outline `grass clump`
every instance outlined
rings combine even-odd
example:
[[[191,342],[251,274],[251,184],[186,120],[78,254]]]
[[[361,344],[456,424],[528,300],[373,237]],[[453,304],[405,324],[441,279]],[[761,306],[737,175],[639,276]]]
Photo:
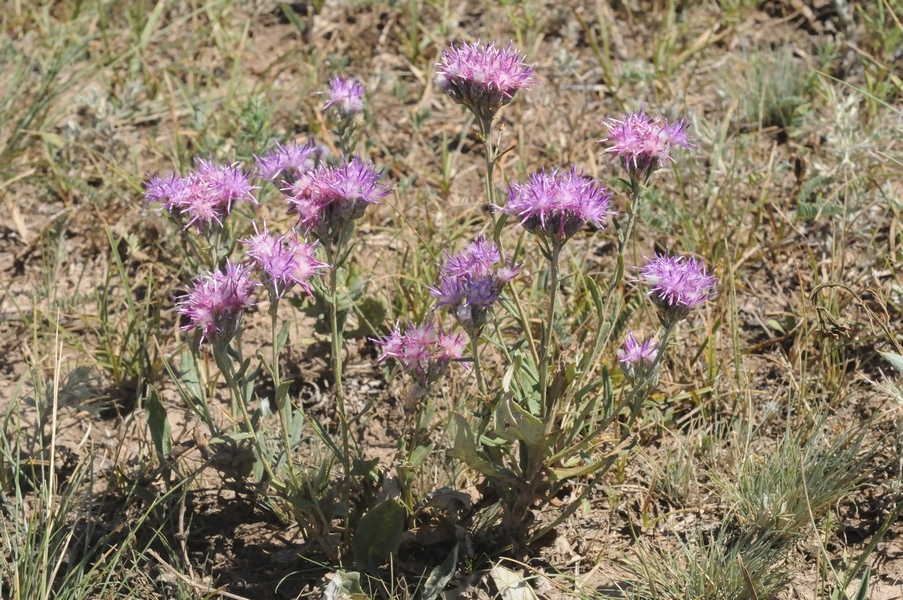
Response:
[[[827,418],[822,418],[796,432],[787,432],[765,456],[744,455],[736,471],[728,476],[713,474],[719,499],[728,507],[721,526],[713,532],[696,532],[689,539],[677,541],[678,551],[667,550],[640,539],[637,550],[638,560],[627,564],[636,579],[636,597],[653,600],[754,600],[773,597],[783,589],[794,570],[794,553],[797,544],[813,527],[817,527],[836,503],[853,492],[864,479],[866,465],[875,452],[863,445],[870,423],[831,438]]]
[[[789,46],[773,50],[760,51],[751,56],[739,85],[734,90],[740,102],[740,113],[744,118],[746,124],[760,128],[776,127],[788,133],[798,124],[802,109],[809,102],[810,90],[813,80],[813,75],[793,54]]]

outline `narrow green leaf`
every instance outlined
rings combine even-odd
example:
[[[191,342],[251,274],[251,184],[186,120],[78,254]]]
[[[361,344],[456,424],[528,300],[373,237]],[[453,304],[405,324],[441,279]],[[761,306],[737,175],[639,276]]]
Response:
[[[289,334],[290,323],[286,322],[282,327],[278,333],[276,338],[275,347],[275,351],[276,355],[280,354],[282,350],[285,346],[287,342]]]
[[[855,600],[867,600],[870,581],[870,566],[866,566],[864,572],[862,581],[855,597]]]
[[[434,448],[434,444],[428,444],[426,445],[420,445],[415,448],[411,454],[410,460],[411,464],[415,469],[419,468],[425,459]]]
[[[171,450],[171,427],[168,421],[167,412],[160,399],[157,391],[149,384],[148,389],[147,397],[145,402],[148,425],[154,446],[161,460],[168,456]]]
[[[193,356],[189,351],[182,352],[180,363],[180,378],[184,386],[193,397],[194,404],[200,403],[204,396],[200,383]]]
[[[901,374],[903,374],[903,357],[899,354],[891,352],[880,352],[881,356],[886,360]]]
[[[280,3],[284,15],[287,19],[296,29],[299,35],[303,36],[306,28],[305,27],[297,13],[292,8],[290,3]]]
[[[542,421],[511,400],[510,395],[499,401],[494,413],[494,433],[500,437],[509,441],[520,440],[532,447],[537,447],[543,445],[545,438],[545,427]]]
[[[290,380],[286,381],[282,381],[275,391],[275,399],[276,407],[281,408],[285,406],[285,402],[287,402],[288,394],[290,387],[293,382]]]

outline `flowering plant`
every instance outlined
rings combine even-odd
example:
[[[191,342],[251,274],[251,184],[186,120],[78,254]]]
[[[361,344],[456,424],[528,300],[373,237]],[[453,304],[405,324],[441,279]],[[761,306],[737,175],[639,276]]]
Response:
[[[482,475],[498,501],[501,517],[491,529],[509,543],[514,554],[523,555],[529,542],[542,536],[571,514],[590,492],[595,482],[633,442],[631,427],[656,384],[663,358],[677,324],[710,296],[717,282],[696,258],[656,258],[639,271],[664,327],[657,341],[649,337],[641,343],[629,332],[616,354],[625,385],[617,395],[608,369],[599,366],[627,314],[622,315],[621,285],[625,269],[626,248],[634,233],[637,209],[654,172],[670,160],[673,148],[691,148],[684,121],[673,123],[647,116],[643,111],[602,122],[609,129],[607,153],[617,156],[626,172],[629,195],[621,222],[610,190],[573,166],[563,169],[542,170],[509,185],[507,202],[494,202],[494,167],[499,157],[491,130],[497,111],[512,100],[516,92],[535,85],[534,71],[511,45],[505,50],[478,42],[447,48],[437,66],[436,86],[476,115],[486,155],[486,196],[501,216],[493,215],[493,241],[478,240],[459,255],[449,256],[439,271],[439,284],[429,288],[438,308],[447,307],[457,323],[470,337],[470,356],[482,405],[473,417],[455,414],[455,443],[448,453]],[[580,353],[570,354],[560,340],[559,288],[561,284],[561,258],[569,241],[589,226],[601,231],[611,224],[617,237],[617,260],[613,274],[604,285],[578,273],[569,276],[589,292],[595,309],[591,323],[581,327],[591,333]],[[502,228],[509,217],[535,237],[547,265],[546,278],[547,302],[543,316],[534,315],[534,303],[525,303],[514,276],[523,268],[520,252],[529,253],[520,243],[514,255],[503,259]],[[567,486],[582,480],[582,491],[550,522],[541,522],[534,516]],[[488,331],[496,334],[488,345],[501,351],[505,375],[490,379],[483,371],[481,352]],[[518,323],[523,337],[513,345],[501,335],[497,317],[489,308],[498,303]],[[538,321],[540,332],[537,340],[532,327]]]
[[[351,549],[358,563],[369,569],[393,551],[402,530],[426,517],[414,483],[426,460],[440,450],[483,477],[479,527],[468,533],[504,542],[516,557],[575,511],[607,470],[635,443],[634,423],[657,384],[669,346],[681,322],[713,296],[718,281],[695,256],[655,256],[637,271],[644,294],[634,294],[624,280],[628,244],[634,239],[637,212],[654,172],[670,161],[673,149],[692,148],[684,121],[673,123],[638,112],[602,122],[608,130],[606,153],[617,157],[626,174],[627,199],[621,207],[617,193],[576,166],[542,169],[508,185],[506,199],[496,202],[494,176],[502,135],[492,136],[497,111],[538,82],[518,49],[477,42],[447,48],[437,65],[437,86],[476,115],[486,161],[485,192],[492,220],[487,234],[437,260],[435,279],[422,290],[429,303],[416,322],[403,313],[376,343],[379,363],[399,366],[410,380],[391,478],[362,446],[360,433],[368,408],[358,409],[346,401],[343,367],[345,317],[355,300],[349,282],[360,267],[355,263],[356,222],[391,191],[376,165],[353,153],[365,93],[355,79],[333,78],[323,110],[329,115],[342,156],[329,160],[315,142],[276,144],[255,159],[255,171],[201,160],[187,176],[152,177],[147,185],[147,199],[160,203],[183,227],[206,236],[226,228],[234,205],[259,206],[258,190],[279,188],[289,222],[279,234],[257,216],[246,221],[234,245],[225,245],[176,305],[192,342],[182,361],[181,378],[192,405],[208,424],[215,439],[245,457],[242,470],[283,499],[305,534],[333,558]],[[279,309],[293,292],[320,302],[329,327],[332,424],[308,418],[280,374],[280,353],[289,341],[288,321],[280,326]],[[612,235],[617,253],[611,275],[602,281],[568,261],[582,234]],[[241,319],[265,292],[271,321],[272,355],[244,357]],[[469,379],[448,404],[451,443],[441,449],[434,426],[445,377],[455,371]],[[656,309],[662,330],[641,340],[625,329],[631,313],[626,304],[647,299]],[[218,375],[203,372],[208,348],[231,397],[233,425],[214,420],[206,402],[215,392]],[[329,458],[310,468],[299,456],[315,439]],[[589,309],[577,317],[564,309],[574,292],[590,298]],[[537,518],[569,486],[574,492],[556,516]],[[272,394],[257,392],[261,378],[272,379]],[[511,230],[519,232],[514,249],[504,247]],[[269,426],[274,412],[280,427]]]

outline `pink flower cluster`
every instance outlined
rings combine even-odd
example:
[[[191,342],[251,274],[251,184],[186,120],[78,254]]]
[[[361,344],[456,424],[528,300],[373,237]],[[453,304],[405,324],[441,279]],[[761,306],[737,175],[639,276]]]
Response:
[[[241,242],[248,247],[246,253],[250,260],[246,264],[227,261],[224,269],[201,275],[186,294],[177,300],[177,311],[188,319],[189,323],[182,328],[186,331],[201,330],[200,341],[229,341],[236,330],[243,312],[254,305],[253,292],[259,284],[250,276],[255,267],[263,273],[263,283],[275,299],[281,298],[295,285],[311,295],[310,280],[328,267],[314,258],[315,244],[302,243],[293,233],[276,236],[270,234],[265,225],[263,232],[258,231],[255,223],[255,235]]]
[[[652,373],[658,348],[658,344],[651,339],[647,339],[640,343],[635,337],[633,332],[629,332],[624,341],[622,348],[617,350],[617,355],[621,368],[627,379],[635,383],[643,382]]]
[[[287,190],[290,212],[298,215],[298,224],[304,231],[324,243],[336,243],[352,221],[361,217],[369,204],[374,204],[390,192],[390,188],[380,181],[381,176],[372,163],[355,157],[337,167],[324,165],[302,174]]]
[[[285,145],[278,143],[264,155],[255,157],[258,178],[272,181],[282,181],[293,182],[303,173],[315,168],[321,162],[322,152],[311,138],[307,143],[302,145],[293,141]]]
[[[231,338],[237,327],[243,311],[253,305],[252,297],[256,284],[250,277],[250,267],[227,260],[225,267],[221,270],[201,275],[187,294],[178,299],[177,310],[191,321],[182,329],[188,331],[198,329],[201,333],[201,343],[205,340],[214,341]]]
[[[531,175],[524,183],[510,183],[508,203],[501,210],[520,219],[523,227],[530,232],[547,238],[554,243],[562,244],[588,223],[592,223],[596,228],[603,229],[607,218],[617,214],[611,207],[611,196],[601,184],[579,172],[574,166],[567,170],[542,171]]]
[[[438,286],[429,288],[431,294],[438,299],[437,306],[447,306],[451,308],[458,323],[471,335],[478,332],[486,324],[491,306],[500,299],[500,295],[505,285],[517,276],[520,266],[503,261],[499,250],[493,242],[481,238],[472,243],[461,252],[453,256],[447,254],[447,261],[440,269],[440,280]]]
[[[363,85],[356,79],[348,77],[336,76],[329,81],[328,100],[322,110],[325,111],[334,106],[340,117],[346,119],[350,119],[363,111],[364,105],[363,101],[365,92]]]
[[[528,89],[537,83],[534,74],[535,67],[526,64],[520,52],[510,43],[506,49],[497,48],[494,44],[484,44],[478,41],[472,44],[464,42],[446,49],[438,63],[435,81],[437,86],[456,102],[466,106],[481,120],[491,119],[500,107],[509,104],[519,89]]]
[[[379,360],[383,361],[392,358],[398,361],[404,370],[413,376],[416,384],[415,395],[419,396],[424,394],[432,384],[442,376],[451,362],[462,357],[465,345],[464,336],[444,332],[430,320],[419,326],[408,325],[403,333],[398,323],[387,339],[375,341],[384,351]]]
[[[713,295],[718,282],[714,276],[707,273],[704,264],[692,256],[669,256],[659,255],[647,261],[646,265],[640,269],[640,276],[651,288],[648,294],[659,309],[659,314],[664,324],[672,324],[686,317],[690,310],[704,303],[706,299]]]
[[[664,119],[655,119],[646,115],[642,109],[619,119],[608,119],[601,122],[608,130],[609,136],[601,141],[612,143],[606,151],[621,159],[622,164],[632,178],[641,181],[648,179],[649,175],[667,161],[673,161],[670,155],[671,149],[677,145],[691,150],[695,146],[689,142],[686,131],[688,124],[684,121],[669,123]]]
[[[257,188],[250,183],[249,177],[237,164],[221,165],[200,158],[196,163],[196,168],[184,177],[173,174],[163,177],[155,175],[149,178],[146,184],[145,196],[148,202],[160,202],[164,208],[177,215],[183,215],[188,219],[183,227],[187,228],[193,225],[199,230],[215,222],[218,226],[222,226],[223,219],[230,213],[234,202],[243,201],[257,203],[252,191]]]
[[[302,243],[293,232],[275,236],[269,233],[265,224],[263,232],[258,231],[255,223],[255,235],[241,242],[247,246],[246,254],[264,274],[264,284],[276,298],[280,298],[296,284],[309,295],[313,295],[310,281],[313,276],[321,274],[329,266],[314,258],[315,244]]]

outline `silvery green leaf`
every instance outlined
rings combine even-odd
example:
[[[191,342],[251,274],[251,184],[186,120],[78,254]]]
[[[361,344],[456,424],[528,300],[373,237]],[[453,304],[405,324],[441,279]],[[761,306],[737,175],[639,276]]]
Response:
[[[458,554],[458,545],[457,543],[443,562],[432,569],[424,585],[422,596],[422,600],[434,600],[445,587],[448,583],[455,572]]]
[[[360,584],[360,573],[356,572],[348,572],[340,570],[335,573],[324,591],[322,600],[367,600],[368,596],[363,591]]]
[[[889,362],[898,372],[898,373],[903,374],[903,357],[899,354],[891,352],[880,352],[883,358]]]

